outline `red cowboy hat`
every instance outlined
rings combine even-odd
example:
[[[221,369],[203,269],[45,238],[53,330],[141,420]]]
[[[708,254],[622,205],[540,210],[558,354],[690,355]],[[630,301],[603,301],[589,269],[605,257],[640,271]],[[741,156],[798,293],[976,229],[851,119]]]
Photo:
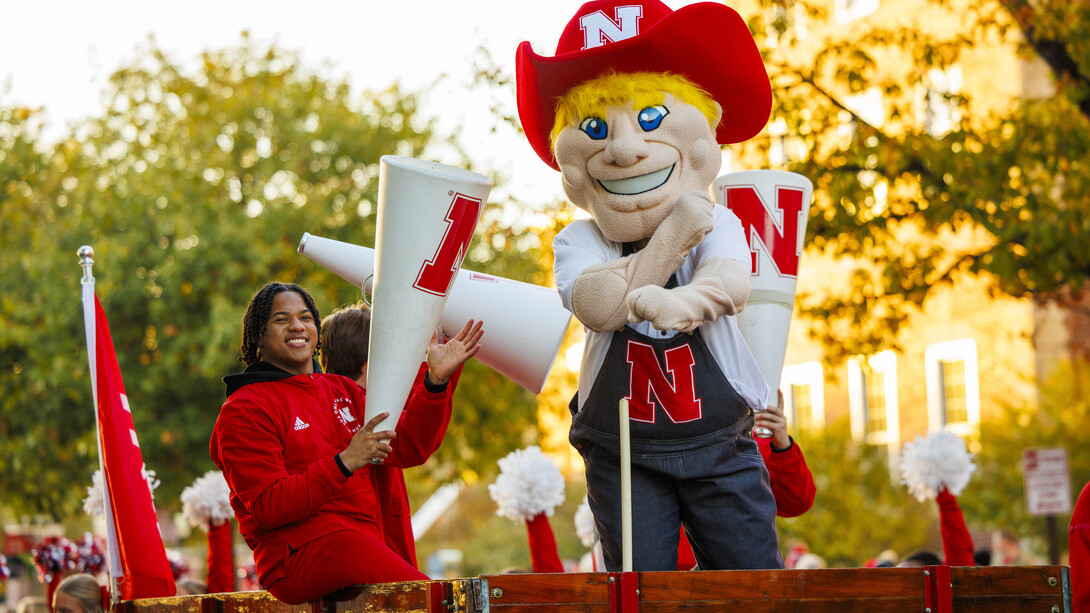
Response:
[[[551,152],[550,134],[554,124],[556,100],[571,87],[598,76],[608,69],[618,72],[669,72],[686,77],[708,92],[723,108],[723,117],[716,131],[717,143],[724,144],[742,142],[762,131],[770,115],[772,99],[770,83],[760,54],[746,24],[737,12],[725,5],[711,2],[696,3],[673,11],[659,0],[593,0],[582,5],[563,31],[554,57],[536,55],[528,41],[521,42],[516,53],[517,102],[520,119],[530,144],[541,159],[555,169],[560,170]]]

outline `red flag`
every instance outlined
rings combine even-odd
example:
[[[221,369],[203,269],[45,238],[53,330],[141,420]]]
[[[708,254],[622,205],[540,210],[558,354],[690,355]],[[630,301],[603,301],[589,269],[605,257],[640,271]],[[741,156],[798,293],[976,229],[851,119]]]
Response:
[[[119,583],[122,600],[174,596],[176,588],[160,531],[149,485],[146,478],[142,457],[107,321],[98,298],[94,295],[95,315],[94,372],[97,403],[101,460],[108,504],[108,518],[116,534],[117,554],[120,560],[122,576],[113,578]]]

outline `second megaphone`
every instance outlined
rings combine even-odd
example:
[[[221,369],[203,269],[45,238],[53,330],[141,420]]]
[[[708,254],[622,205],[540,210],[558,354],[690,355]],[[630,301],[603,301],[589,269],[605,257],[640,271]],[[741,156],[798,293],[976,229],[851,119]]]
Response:
[[[459,271],[442,312],[440,323],[444,329],[453,331],[461,329],[469,318],[485,322],[488,342],[483,343],[476,358],[534,394],[541,392],[568,327],[571,314],[562,305],[554,289],[464,270]],[[374,249],[304,233],[298,248],[299,252],[362,290],[371,291],[365,284],[373,271],[375,254]]]

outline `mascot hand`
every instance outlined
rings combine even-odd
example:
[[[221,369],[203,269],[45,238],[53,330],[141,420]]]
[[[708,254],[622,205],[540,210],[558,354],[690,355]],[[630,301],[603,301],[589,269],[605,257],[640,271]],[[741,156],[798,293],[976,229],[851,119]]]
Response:
[[[690,332],[700,326],[705,320],[693,318],[700,315],[700,309],[696,308],[687,292],[679,292],[677,288],[669,290],[656,286],[645,286],[628,293],[629,323],[650,322],[656,330],[675,330],[681,332]]]
[[[706,260],[700,264],[689,283],[669,290],[659,286],[644,286],[629,292],[626,299],[629,309],[628,322],[633,323],[648,321],[658,330],[672,329],[681,332],[691,332],[704,322],[713,320],[724,315],[735,315],[743,310],[750,293],[749,270],[733,259],[719,257]]]
[[[651,240],[656,242],[661,241],[671,245],[683,255],[700,243],[713,228],[714,222],[713,212],[715,204],[705,192],[689,192],[678,198],[673,210],[656,230]]]

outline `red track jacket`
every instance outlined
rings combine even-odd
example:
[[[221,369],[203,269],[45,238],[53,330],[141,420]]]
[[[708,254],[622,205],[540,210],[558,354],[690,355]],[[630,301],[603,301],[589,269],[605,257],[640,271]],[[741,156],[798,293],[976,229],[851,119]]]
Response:
[[[260,582],[266,586],[284,576],[284,561],[290,551],[315,538],[340,530],[383,530],[379,501],[389,494],[375,491],[370,466],[359,470],[349,479],[341,471],[333,458],[347,447],[353,434],[363,426],[365,392],[351,379],[332,374],[290,375],[261,362],[248,368],[246,374],[227,378],[229,398],[222,407],[210,440],[210,457],[223,472],[231,491],[231,502],[243,537],[253,551]],[[427,392],[418,378],[397,426],[398,435],[392,442],[393,452],[386,463],[399,468],[423,464],[439,445],[451,415],[451,386],[438,393]],[[437,434],[435,424],[444,424]]]

